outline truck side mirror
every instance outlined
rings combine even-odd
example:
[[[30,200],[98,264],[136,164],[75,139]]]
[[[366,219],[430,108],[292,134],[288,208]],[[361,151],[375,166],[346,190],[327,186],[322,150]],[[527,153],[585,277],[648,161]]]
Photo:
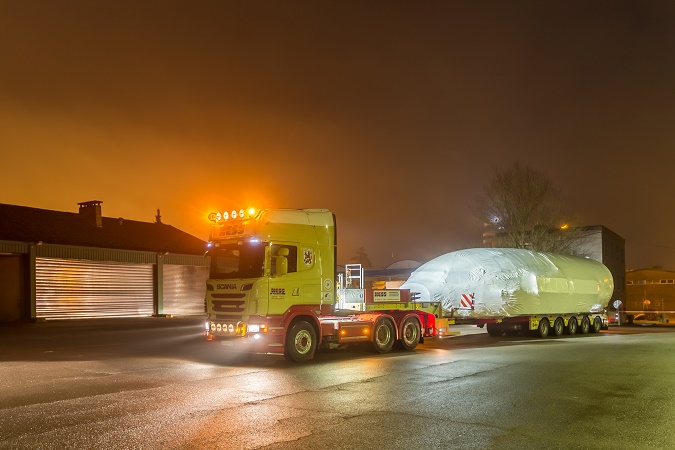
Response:
[[[288,261],[287,257],[289,253],[288,248],[279,248],[276,259],[276,275],[279,276],[284,275],[288,273]]]

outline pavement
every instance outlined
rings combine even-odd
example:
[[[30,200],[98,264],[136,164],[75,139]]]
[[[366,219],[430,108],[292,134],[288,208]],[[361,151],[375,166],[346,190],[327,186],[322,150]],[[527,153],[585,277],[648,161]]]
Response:
[[[158,329],[182,326],[194,327],[197,329],[202,328],[207,315],[180,316],[126,317],[85,319],[59,320],[46,320],[0,323],[0,348],[9,340],[19,338],[27,340],[41,340],[48,337],[57,338],[61,336],[69,336],[75,333],[88,332],[93,330],[110,332],[130,330]]]

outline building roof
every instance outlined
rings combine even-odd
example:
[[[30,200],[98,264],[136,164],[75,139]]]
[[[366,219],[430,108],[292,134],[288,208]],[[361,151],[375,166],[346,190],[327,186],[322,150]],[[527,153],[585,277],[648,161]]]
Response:
[[[90,247],[155,252],[165,252],[192,255],[203,255],[206,248],[205,242],[172,226],[158,222],[153,223],[100,216],[100,201],[80,204],[80,213],[74,213],[40,209],[6,204],[0,204],[0,240]],[[92,205],[99,218],[91,214]],[[83,211],[83,206],[90,206],[89,210]]]
[[[670,275],[671,277],[675,275],[675,271],[663,269],[663,268],[659,266],[657,267],[646,268],[636,269],[631,269],[626,271],[626,275],[627,279],[636,279],[639,277],[644,277],[650,274],[654,278],[659,278],[663,276]]]
[[[589,231],[599,231],[605,234],[610,234],[614,236],[614,238],[620,240],[621,242],[625,242],[625,239],[612,230],[603,225],[589,225],[579,227],[585,231],[591,232]]]
[[[415,269],[421,266],[422,264],[421,262],[413,260],[401,260],[396,262],[395,262],[386,267],[386,269],[390,270],[399,269]]]

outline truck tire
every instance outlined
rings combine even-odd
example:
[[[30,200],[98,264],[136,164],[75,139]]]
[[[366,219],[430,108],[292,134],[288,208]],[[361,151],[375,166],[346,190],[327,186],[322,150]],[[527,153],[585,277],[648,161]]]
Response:
[[[386,353],[390,351],[394,343],[395,337],[394,327],[390,320],[386,319],[382,319],[377,321],[374,327],[373,336],[373,346],[376,352],[381,353]]]
[[[581,333],[584,334],[588,334],[590,330],[590,321],[587,315],[582,318],[581,327]]]
[[[574,316],[569,319],[567,329],[567,333],[570,335],[575,335],[577,331],[578,325],[577,319]]]
[[[600,333],[600,332],[602,328],[602,319],[598,316],[596,316],[594,320],[592,328],[591,327],[591,332],[596,333]]]
[[[550,324],[548,319],[546,318],[542,318],[544,319],[540,320],[539,325],[537,331],[540,337],[545,338],[548,336],[550,328]]]
[[[305,321],[299,321],[293,325],[287,335],[286,339],[284,355],[288,360],[295,362],[305,362],[312,359],[316,351],[317,343],[316,333],[313,326]]]
[[[408,317],[404,322],[401,329],[401,338],[398,342],[400,343],[400,347],[406,350],[413,350],[418,344],[420,340],[421,332],[420,326],[418,320],[412,317]]]
[[[503,328],[499,325],[495,323],[488,323],[487,326],[487,331],[490,336],[499,337],[503,336],[504,332]]]
[[[556,337],[561,336],[564,332],[564,321],[562,317],[557,317],[554,322],[553,329],[554,334]]]

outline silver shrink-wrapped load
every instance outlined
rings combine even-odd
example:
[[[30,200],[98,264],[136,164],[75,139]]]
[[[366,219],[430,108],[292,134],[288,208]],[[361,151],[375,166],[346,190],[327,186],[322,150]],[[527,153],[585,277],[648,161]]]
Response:
[[[531,251],[523,249],[503,249],[477,248],[457,251],[442,255],[424,264],[414,271],[401,288],[418,294],[418,301],[425,302],[433,301],[441,302],[446,311],[454,310],[456,315],[471,318],[482,318],[545,314],[588,313],[602,312],[607,306],[613,291],[613,279],[609,270],[602,263],[584,258]]]

